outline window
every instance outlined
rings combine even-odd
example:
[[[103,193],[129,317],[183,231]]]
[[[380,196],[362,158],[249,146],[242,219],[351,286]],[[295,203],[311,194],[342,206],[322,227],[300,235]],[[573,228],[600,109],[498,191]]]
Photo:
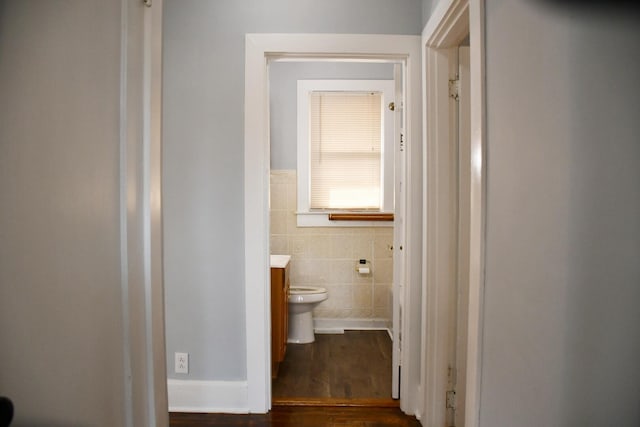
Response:
[[[310,94],[310,195],[310,209],[320,209],[381,210],[381,152],[382,126],[381,122],[382,96],[381,92],[346,92],[314,91]]]
[[[326,213],[331,212],[393,212],[393,116],[386,106],[393,98],[393,80],[303,80],[298,82],[298,226],[326,225]]]

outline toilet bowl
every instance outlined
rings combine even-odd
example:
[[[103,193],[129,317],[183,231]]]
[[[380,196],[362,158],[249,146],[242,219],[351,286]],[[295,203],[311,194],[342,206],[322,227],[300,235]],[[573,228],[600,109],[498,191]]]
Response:
[[[315,341],[314,333],[312,311],[317,305],[328,298],[328,294],[326,288],[318,287],[291,286],[289,290],[288,303],[289,316],[288,335],[287,343],[310,343]]]

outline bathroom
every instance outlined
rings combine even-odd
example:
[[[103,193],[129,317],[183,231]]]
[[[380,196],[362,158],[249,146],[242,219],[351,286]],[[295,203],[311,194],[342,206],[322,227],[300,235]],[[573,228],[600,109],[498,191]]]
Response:
[[[300,208],[298,204],[299,185],[298,130],[298,81],[319,80],[384,80],[393,85],[394,65],[389,63],[287,61],[270,63],[269,73],[270,93],[270,250],[271,254],[284,254],[292,256],[289,267],[291,286],[318,287],[326,289],[328,297],[313,309],[313,321],[317,340],[326,339],[325,334],[342,334],[347,331],[383,331],[384,352],[389,358],[388,368],[383,376],[389,383],[386,387],[391,390],[391,365],[390,361],[393,309],[393,250],[394,234],[393,221],[350,221],[324,222],[309,224],[309,218],[299,218]],[[394,165],[393,152],[393,113],[388,113],[392,124],[384,130],[386,151],[385,174],[383,212],[393,212]],[[297,346],[310,346],[305,344],[288,343],[287,355],[302,351]],[[352,344],[343,340],[347,353]],[[274,398],[283,393],[277,391],[274,382]],[[375,340],[381,341],[379,332]],[[305,227],[298,223],[305,221]]]

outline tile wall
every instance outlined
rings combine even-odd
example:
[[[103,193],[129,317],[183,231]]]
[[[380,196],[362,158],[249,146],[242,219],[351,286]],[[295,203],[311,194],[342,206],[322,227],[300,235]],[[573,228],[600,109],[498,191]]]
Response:
[[[328,290],[329,298],[317,307],[314,312],[314,318],[331,319],[374,319],[390,322],[392,314],[391,288],[393,272],[392,253],[393,227],[296,227],[296,170],[271,170],[271,254],[291,254],[291,285],[323,286]],[[361,275],[356,272],[356,266],[359,259],[365,259],[370,262],[372,273],[368,275]]]

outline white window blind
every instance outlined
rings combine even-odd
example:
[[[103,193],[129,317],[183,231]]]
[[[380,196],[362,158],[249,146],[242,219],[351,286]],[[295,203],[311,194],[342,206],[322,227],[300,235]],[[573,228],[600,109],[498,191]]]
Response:
[[[320,209],[381,210],[382,148],[382,92],[341,92],[315,91],[310,93],[310,145],[309,149],[310,159],[310,209]]]

